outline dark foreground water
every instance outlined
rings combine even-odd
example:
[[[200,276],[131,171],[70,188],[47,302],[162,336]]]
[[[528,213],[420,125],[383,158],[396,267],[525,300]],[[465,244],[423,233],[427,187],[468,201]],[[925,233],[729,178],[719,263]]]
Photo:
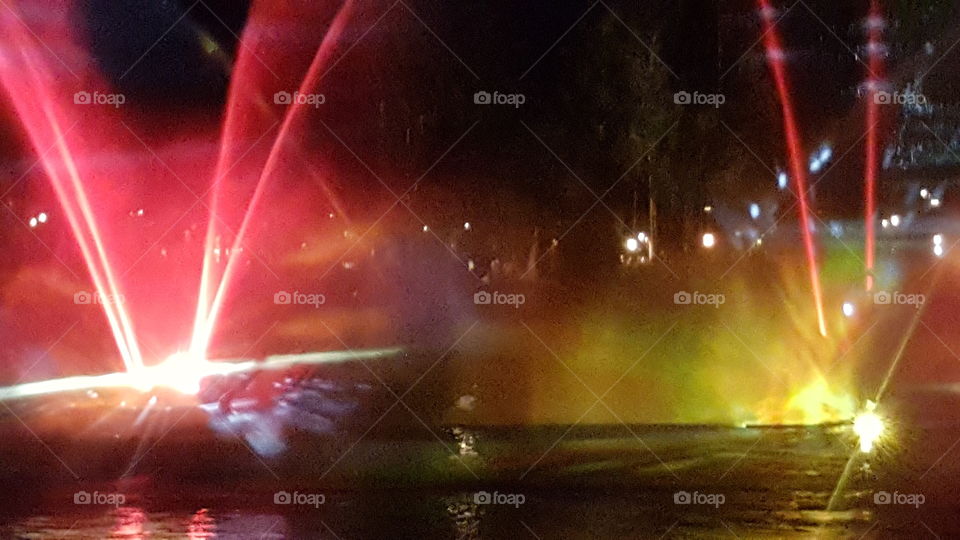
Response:
[[[186,449],[183,439],[171,435],[145,452],[122,482],[98,479],[76,452],[62,459],[63,447],[47,441],[51,475],[4,462],[0,538],[685,538],[822,537],[826,538],[949,537],[960,534],[957,430],[945,425],[912,430],[902,425],[879,451],[866,458],[858,454],[848,426],[749,428],[697,426],[552,426],[535,428],[449,428],[435,437],[425,430],[422,437],[375,437],[338,447],[335,452],[312,451],[316,441],[291,448],[284,458],[264,459],[239,442],[228,452],[205,458]],[[36,440],[7,441],[3,443],[38,449]],[[837,491],[838,481],[846,468],[850,480]],[[80,478],[53,472],[69,466]],[[112,459],[128,467],[131,458],[118,454]],[[836,489],[835,508],[826,509]]]

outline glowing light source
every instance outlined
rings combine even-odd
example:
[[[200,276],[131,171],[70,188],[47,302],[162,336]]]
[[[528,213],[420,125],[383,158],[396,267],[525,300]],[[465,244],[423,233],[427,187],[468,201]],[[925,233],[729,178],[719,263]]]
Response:
[[[31,217],[29,221],[29,225],[32,229],[33,228],[37,227],[38,223],[38,219],[35,217]]]
[[[646,242],[648,238],[645,232],[639,232],[637,235],[637,239],[641,242]]]
[[[760,206],[756,203],[751,203],[749,207],[749,213],[751,218],[755,220],[760,216]]]
[[[134,386],[143,389],[148,389],[160,386],[171,388],[185,394],[195,394],[200,391],[200,380],[209,374],[209,362],[204,359],[197,359],[192,357],[187,353],[179,352],[169,356],[164,362],[157,365],[144,368],[134,375],[135,379]]]
[[[890,224],[894,227],[899,227],[899,226],[901,222],[901,218],[899,215],[895,214],[890,217]]]
[[[868,401],[865,410],[856,416],[853,423],[853,430],[859,439],[860,450],[865,453],[869,453],[873,448],[875,444],[885,431],[885,421],[878,415],[874,411],[876,405],[873,401]]]
[[[709,232],[702,235],[702,246],[709,249],[712,248],[716,245],[716,239],[714,234]]]
[[[777,176],[777,184],[779,189],[783,190],[787,188],[788,184],[788,176],[786,172],[780,171]]]
[[[933,236],[932,240],[935,246],[936,245],[942,245],[943,243],[943,235],[938,233]]]
[[[926,199],[929,197],[929,191],[927,188],[923,188],[920,190],[920,194],[921,198]]]
[[[844,302],[842,308],[843,313],[847,318],[852,317],[855,313],[855,307],[853,303],[849,302]]]
[[[826,163],[831,159],[832,155],[832,149],[829,145],[825,144],[821,147],[818,158],[821,162]]]
[[[40,223],[46,223],[48,219],[48,215],[44,212],[40,212],[37,217],[37,221]]]
[[[930,206],[935,208],[939,207],[941,203],[941,199],[937,198],[934,198],[930,199]]]
[[[944,253],[944,249],[942,245],[935,245],[933,249],[934,254],[938,257],[942,257]]]
[[[466,222],[463,224],[463,228],[466,230],[470,230],[471,228],[471,224],[470,222]]]
[[[624,243],[624,246],[627,251],[631,253],[636,252],[639,248],[639,241],[635,238],[631,236],[626,239]]]

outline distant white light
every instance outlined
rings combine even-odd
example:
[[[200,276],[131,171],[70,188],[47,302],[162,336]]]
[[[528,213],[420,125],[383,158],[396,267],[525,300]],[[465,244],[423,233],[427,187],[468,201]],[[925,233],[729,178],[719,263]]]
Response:
[[[40,223],[46,223],[48,219],[48,215],[44,212],[42,212],[38,214],[37,219]]]
[[[942,201],[938,198],[932,198],[930,201],[930,206],[935,208],[940,206],[941,202]]]
[[[711,205],[707,205],[705,206],[704,207],[704,212],[708,213],[712,212],[713,208]]]
[[[890,224],[889,220],[885,218],[881,221],[882,228],[888,228]]]
[[[463,227],[465,230],[469,230],[471,229],[471,225],[470,222],[465,222],[463,226]]]
[[[927,188],[923,188],[920,190],[920,194],[921,198],[925,199],[929,197],[929,191]]]
[[[932,240],[934,245],[942,245],[943,243],[943,235],[938,233],[933,236]]]
[[[760,216],[760,206],[756,203],[751,203],[749,207],[749,213],[751,218],[755,220]]]
[[[894,227],[899,227],[899,226],[901,222],[901,218],[899,215],[895,214],[890,217],[890,224]]]
[[[944,249],[942,245],[934,245],[933,250],[934,254],[938,257],[942,257],[944,253]]]
[[[842,311],[845,316],[849,318],[853,316],[855,312],[855,307],[853,303],[849,302],[844,302],[842,306]]]
[[[627,251],[631,253],[636,252],[639,248],[639,242],[637,238],[630,236],[625,241],[624,246]]]
[[[815,173],[819,172],[821,169],[823,164],[819,159],[815,159],[811,161],[810,166],[810,172]]]
[[[35,217],[31,217],[29,221],[29,225],[31,228],[35,228],[38,224],[38,219]]]
[[[642,232],[639,232],[637,236],[637,240],[641,242],[645,242],[647,241],[647,237],[646,233],[641,231]]]
[[[702,239],[702,243],[703,247],[708,248],[713,248],[716,244],[716,239],[714,234],[709,232],[703,234]]]
[[[777,181],[779,189],[783,190],[787,188],[788,182],[788,177],[786,173],[781,171],[777,176]]]
[[[826,163],[831,159],[832,155],[832,151],[831,147],[825,145],[820,149],[819,159],[822,163]]]
[[[429,232],[430,229],[428,225],[423,225],[422,230],[424,232]]]

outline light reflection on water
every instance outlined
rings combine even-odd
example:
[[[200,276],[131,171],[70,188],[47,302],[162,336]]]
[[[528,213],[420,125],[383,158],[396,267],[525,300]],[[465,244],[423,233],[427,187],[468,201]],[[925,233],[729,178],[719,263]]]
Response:
[[[1,536],[27,539],[40,538],[105,538],[135,540],[151,538],[186,538],[192,540],[220,538],[255,538],[272,539],[285,538],[288,527],[284,516],[241,512],[222,514],[216,517],[207,509],[201,509],[194,512],[148,512],[136,507],[109,508],[98,515],[72,516],[66,515],[30,517],[13,524]]]

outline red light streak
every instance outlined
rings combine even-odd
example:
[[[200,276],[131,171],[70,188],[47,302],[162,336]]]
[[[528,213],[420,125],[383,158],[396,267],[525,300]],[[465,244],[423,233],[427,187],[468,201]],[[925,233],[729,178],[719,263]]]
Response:
[[[758,0],[763,23],[764,41],[769,66],[772,72],[781,105],[784,125],[786,134],[791,175],[795,181],[799,200],[802,236],[809,269],[810,280],[817,312],[819,332],[823,336],[827,336],[821,289],[813,237],[810,228],[810,211],[807,196],[807,182],[803,156],[802,144],[800,140],[790,93],[787,73],[784,65],[785,59],[782,43],[776,30],[774,16],[775,12],[767,0]]]

